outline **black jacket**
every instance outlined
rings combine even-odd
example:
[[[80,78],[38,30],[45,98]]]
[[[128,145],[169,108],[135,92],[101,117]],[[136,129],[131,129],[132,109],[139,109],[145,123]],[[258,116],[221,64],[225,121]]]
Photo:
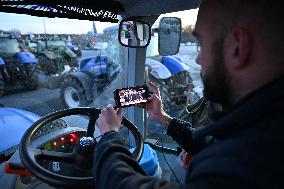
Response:
[[[119,134],[113,131],[104,134],[102,139],[95,148],[94,157],[94,173],[97,189],[106,188],[112,189],[119,188],[131,189],[136,188],[177,188],[206,189],[235,188],[239,189],[248,188],[263,188],[265,189],[284,188],[284,157],[283,153],[284,147],[284,77],[281,78],[254,92],[248,96],[236,105],[215,123],[204,128],[195,130],[189,127],[187,123],[174,119],[169,126],[168,133],[185,149],[194,154],[187,171],[186,183],[179,185],[166,182],[150,176],[146,176],[146,174],[124,146],[123,142]]]

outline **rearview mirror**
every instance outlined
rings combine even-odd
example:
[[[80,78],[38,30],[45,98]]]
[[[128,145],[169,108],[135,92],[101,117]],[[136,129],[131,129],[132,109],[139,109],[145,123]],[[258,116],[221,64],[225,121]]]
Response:
[[[176,17],[164,17],[160,20],[158,32],[159,51],[160,55],[164,56],[177,54],[179,50],[181,35],[181,19]]]
[[[119,29],[119,41],[121,45],[128,47],[135,47],[133,48],[141,47],[145,47],[149,44],[150,40],[150,25],[147,23],[140,21],[128,19],[127,20],[123,20],[120,22]]]

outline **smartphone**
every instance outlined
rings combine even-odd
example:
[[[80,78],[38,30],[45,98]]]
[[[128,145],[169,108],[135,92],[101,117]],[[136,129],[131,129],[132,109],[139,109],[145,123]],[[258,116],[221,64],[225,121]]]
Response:
[[[116,89],[114,92],[114,98],[116,107],[121,108],[123,108],[136,105],[137,104],[142,104],[147,102],[147,98],[150,97],[151,94],[147,85],[143,85],[143,86],[130,87],[128,88]]]

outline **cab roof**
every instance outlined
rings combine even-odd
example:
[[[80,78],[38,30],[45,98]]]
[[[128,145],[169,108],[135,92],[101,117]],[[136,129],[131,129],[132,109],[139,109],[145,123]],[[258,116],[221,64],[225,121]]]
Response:
[[[74,19],[90,20],[99,21],[114,22],[118,22],[117,15],[132,16],[141,16],[158,15],[173,12],[187,10],[197,8],[201,0],[103,0],[75,0],[71,1],[53,0],[21,0],[17,1],[11,0],[0,0],[0,12],[16,13],[23,14],[27,14],[35,16],[46,17],[60,17]]]

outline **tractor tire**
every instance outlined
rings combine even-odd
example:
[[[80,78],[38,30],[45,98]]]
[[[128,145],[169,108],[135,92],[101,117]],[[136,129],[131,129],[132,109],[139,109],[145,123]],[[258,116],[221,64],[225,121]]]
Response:
[[[26,65],[25,66],[26,78],[24,83],[24,87],[25,87],[29,90],[33,90],[37,88],[38,88],[39,85],[38,70],[37,64],[28,64]]]
[[[69,78],[69,79],[63,82],[60,89],[60,97],[63,105],[67,108],[71,108],[84,107],[88,106],[91,102],[92,101],[88,101],[87,98],[85,90],[82,85],[80,81],[74,78]]]
[[[0,73],[0,96],[3,96],[5,92],[5,87],[4,78],[1,72]]]
[[[40,55],[38,58],[38,62],[40,73],[46,75],[56,74],[58,71],[58,69],[55,62],[54,61],[47,58],[46,56]]]

